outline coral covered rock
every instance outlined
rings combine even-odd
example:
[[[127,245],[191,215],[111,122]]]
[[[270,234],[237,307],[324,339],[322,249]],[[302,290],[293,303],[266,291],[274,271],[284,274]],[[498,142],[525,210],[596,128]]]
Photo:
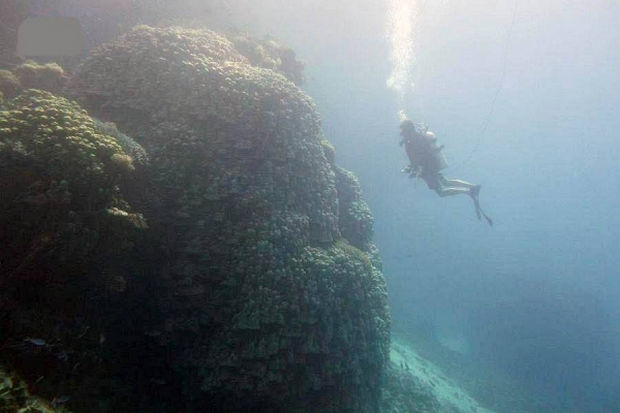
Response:
[[[371,245],[373,220],[372,214],[365,201],[361,198],[361,191],[359,183],[354,174],[342,168],[336,167],[336,178],[339,202],[339,225],[342,235],[353,245],[365,251],[371,249]]]
[[[274,40],[267,38],[263,40],[258,40],[246,34],[240,34],[230,37],[236,49],[243,55],[248,58],[252,65],[269,69],[276,71],[284,75],[288,79],[300,87],[304,80],[303,72],[304,64],[297,59],[293,50],[280,44]]]
[[[66,80],[66,76],[62,67],[55,63],[39,64],[33,60],[29,60],[11,70],[0,70],[0,92],[7,99],[15,96],[24,89],[39,89],[55,93],[60,93]]]
[[[123,194],[122,182],[133,174],[133,160],[123,149],[125,144],[100,129],[97,123],[76,103],[40,90],[28,90],[8,102],[4,110],[0,111],[0,229],[0,317],[0,362],[19,372],[28,383],[29,388],[53,401],[56,396],[79,411],[109,411],[115,402],[112,397],[100,397],[96,404],[100,406],[110,403],[108,408],[94,407],[93,394],[113,382],[114,362],[124,352],[121,345],[112,346],[114,357],[107,356],[107,344],[119,337],[129,342],[136,333],[126,327],[128,310],[135,296],[125,302],[118,302],[123,293],[134,289],[143,266],[136,250],[148,225],[141,214],[133,212]],[[149,304],[143,301],[139,309],[133,309],[131,323]],[[116,328],[123,331],[117,335],[111,334]]]
[[[22,87],[20,83],[18,78],[11,72],[7,70],[0,70],[0,93],[2,93],[4,98],[10,98],[15,96],[19,91]]]
[[[343,240],[339,226],[338,194],[333,166],[325,157],[319,119],[311,100],[291,82],[273,70],[255,66],[226,39],[212,32],[176,28],[158,29],[140,26],[113,42],[94,49],[69,83],[69,92],[98,117],[113,122],[136,139],[148,151],[155,198],[160,206],[147,215],[151,228],[165,235],[166,253],[161,264],[163,278],[168,287],[161,300],[162,322],[157,328],[159,342],[165,349],[191,403],[224,409],[303,410],[311,406],[322,411],[376,411],[379,402],[381,373],[387,359],[389,343],[389,319],[384,278],[369,253],[370,217],[359,207],[358,226]]]
[[[16,67],[13,71],[14,75],[18,78],[21,84],[25,88],[29,88],[40,89],[56,93],[60,92],[65,82],[65,73],[61,66],[56,63],[39,64],[33,60],[29,60]]]
[[[405,368],[400,368],[392,362],[386,370],[386,376],[382,398],[382,407],[381,411],[384,413],[436,413],[444,411],[459,411],[458,409],[444,410],[436,398],[429,389],[424,386],[417,377]]]
[[[0,412],[49,413],[56,412],[55,408],[41,399],[33,396],[29,393],[27,384],[16,375],[8,371],[0,365]]]
[[[119,218],[111,212],[114,208],[129,209],[116,184],[124,172],[118,169],[114,157],[127,155],[113,136],[103,134],[92,119],[76,104],[43,91],[29,90],[8,102],[6,109],[0,113],[0,162],[2,173],[0,177],[0,220],[3,230],[0,238],[7,247],[1,251],[3,271],[12,274],[25,271],[24,250],[34,255],[41,254],[63,260],[75,260],[89,255],[102,239],[103,231],[95,230],[104,222],[126,223],[131,227],[134,223],[128,218]],[[138,215],[131,214],[134,219],[141,220]]]

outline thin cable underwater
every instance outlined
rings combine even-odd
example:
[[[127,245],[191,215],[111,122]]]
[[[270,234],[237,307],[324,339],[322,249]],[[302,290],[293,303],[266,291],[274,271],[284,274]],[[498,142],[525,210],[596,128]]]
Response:
[[[515,0],[514,5],[511,23],[507,31],[501,74],[498,80],[498,84],[492,99],[490,109],[482,123],[478,133],[475,145],[465,159],[454,165],[448,167],[449,170],[453,171],[462,166],[466,165],[472,158],[479,148],[482,140],[482,137],[486,132],[494,114],[497,100],[503,87],[507,71],[508,56],[510,47],[510,42],[516,21],[518,0]]]

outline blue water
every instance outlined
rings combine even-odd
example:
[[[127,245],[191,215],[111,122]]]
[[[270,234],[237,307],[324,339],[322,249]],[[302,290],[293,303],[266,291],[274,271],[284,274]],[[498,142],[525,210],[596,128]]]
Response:
[[[620,222],[619,119],[620,93],[620,4],[614,0],[568,1],[470,1],[421,2],[416,41],[415,92],[408,96],[404,108],[412,119],[427,122],[443,144],[451,166],[445,175],[482,184],[481,203],[497,224],[492,229],[477,220],[468,197],[443,199],[398,172],[408,162],[399,144],[396,96],[384,86],[390,70],[385,32],[385,5],[381,2],[303,2],[266,4],[280,10],[276,17],[253,11],[253,23],[286,40],[307,63],[307,91],[314,99],[323,118],[325,134],[336,145],[338,162],[358,175],[375,217],[375,239],[383,254],[395,326],[449,347],[456,339],[460,344],[450,349],[466,361],[501,373],[523,390],[525,405],[512,410],[602,412],[620,411]],[[500,411],[511,411],[510,405],[500,401]]]
[[[394,329],[411,339],[417,351],[441,367],[484,405],[501,412],[620,412],[620,115],[620,3],[616,0],[418,0],[412,81],[416,87],[401,101],[385,84],[392,70],[386,28],[387,0],[254,0],[214,1],[186,0],[183,16],[212,3],[227,10],[224,17],[234,26],[260,35],[268,32],[292,48],[306,62],[304,90],[313,98],[323,119],[324,136],[335,144],[337,164],[355,172],[375,217],[375,241],[381,250],[388,284]],[[398,111],[402,109],[415,121],[426,122],[438,137],[450,164],[444,175],[481,184],[481,205],[496,223],[492,228],[477,219],[469,197],[441,198],[399,171],[409,162],[399,142]]]

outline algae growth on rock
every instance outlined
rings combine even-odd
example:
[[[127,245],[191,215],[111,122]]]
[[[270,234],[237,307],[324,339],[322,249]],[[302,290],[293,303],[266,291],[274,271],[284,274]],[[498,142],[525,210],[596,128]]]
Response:
[[[224,410],[261,409],[267,411],[377,411],[380,402],[382,373],[388,361],[390,324],[385,283],[376,249],[371,241],[372,217],[353,174],[334,166],[334,155],[323,141],[318,114],[311,99],[283,75],[269,68],[254,66],[229,40],[211,31],[141,26],[92,51],[71,77],[64,94],[76,100],[88,113],[75,103],[46,92],[31,90],[8,102],[1,118],[2,183],[13,195],[1,198],[6,238],[20,238],[25,253],[15,250],[2,273],[2,301],[15,317],[3,320],[1,341],[10,345],[15,368],[29,378],[40,372],[29,359],[30,349],[19,340],[35,336],[48,345],[51,358],[68,353],[50,362],[58,368],[77,362],[81,354],[97,367],[67,374],[92,386],[75,385],[69,406],[78,409],[104,394],[106,378],[118,391],[96,411],[154,406],[189,409],[207,405]],[[76,327],[47,316],[36,322],[36,314],[58,303],[62,295],[72,301],[87,292],[95,297],[97,320],[93,319],[91,306],[61,306],[63,317],[78,317]],[[43,296],[50,284],[26,282],[43,267],[54,279],[58,274],[57,262],[65,264],[44,307],[18,297],[25,283],[33,297]],[[64,383],[53,375],[37,387],[50,400]],[[144,390],[155,385],[167,389],[165,399],[145,400]],[[27,221],[17,215],[17,204],[32,201]],[[144,367],[128,362],[133,347]],[[80,350],[82,337],[90,343]]]

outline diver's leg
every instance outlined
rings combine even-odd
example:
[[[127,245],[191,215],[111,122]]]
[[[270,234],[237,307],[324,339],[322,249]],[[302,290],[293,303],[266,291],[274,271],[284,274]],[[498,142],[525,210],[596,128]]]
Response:
[[[439,188],[435,189],[436,193],[441,197],[451,196],[455,195],[464,194],[470,194],[470,190],[469,188],[459,187],[446,187],[440,186]]]
[[[444,176],[440,174],[439,179],[441,186],[448,188],[457,188],[466,189],[468,194],[473,197],[477,197],[480,191],[481,185],[473,184],[466,181],[455,179],[446,179]]]
[[[459,187],[470,188],[475,186],[475,184],[469,183],[469,182],[457,179],[448,179],[442,176],[440,179],[441,179],[442,186],[443,185],[447,187]]]

